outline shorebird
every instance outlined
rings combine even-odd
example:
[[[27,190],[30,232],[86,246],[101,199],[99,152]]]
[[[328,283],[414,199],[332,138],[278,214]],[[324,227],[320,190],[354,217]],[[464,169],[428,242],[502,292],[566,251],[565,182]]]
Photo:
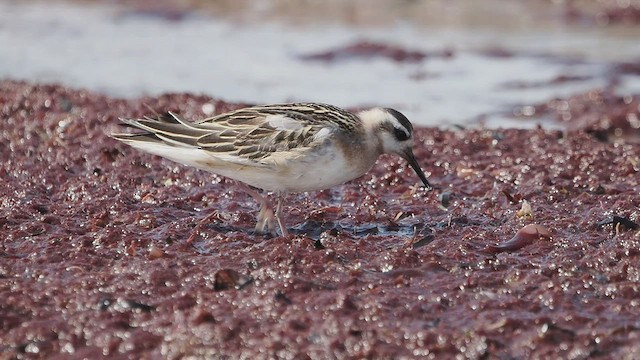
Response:
[[[186,121],[174,113],[135,119],[120,118],[123,123],[140,130],[133,133],[114,133],[113,137],[143,151],[164,157],[173,161],[205,170],[234,180],[261,205],[255,230],[259,233],[270,232],[275,235],[275,221],[284,237],[288,232],[283,220],[282,210],[283,200],[287,194],[327,189],[359,177],[371,169],[380,155],[385,153],[396,154],[405,159],[414,170],[426,188],[430,190],[431,186],[413,154],[413,126],[403,114],[391,108],[375,108],[355,113],[330,105],[318,103],[291,103],[248,107],[193,122]],[[277,204],[275,213],[267,197],[261,195],[255,188],[276,194]]]

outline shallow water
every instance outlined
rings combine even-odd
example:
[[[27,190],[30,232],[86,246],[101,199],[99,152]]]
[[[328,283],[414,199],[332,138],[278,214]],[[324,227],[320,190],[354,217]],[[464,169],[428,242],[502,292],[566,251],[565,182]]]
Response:
[[[277,20],[266,22],[247,22],[228,16],[216,17],[192,11],[175,18],[108,5],[61,3],[29,3],[8,1],[0,3],[0,77],[43,82],[57,82],[76,87],[84,87],[114,96],[133,97],[171,92],[203,93],[226,100],[253,103],[296,101],[320,101],[347,107],[378,105],[396,107],[420,125],[473,125],[531,127],[536,123],[516,120],[511,116],[515,108],[611,85],[611,69],[616,62],[640,59],[640,45],[631,28],[621,32],[569,27],[531,28],[420,26],[407,22],[372,27],[333,23],[297,25]],[[349,57],[330,62],[303,60],[304,56],[331,51],[363,41],[394,46],[427,54],[422,61],[399,61],[379,56]],[[640,82],[637,76],[625,76],[614,88],[621,94],[640,93]],[[557,126],[545,119],[537,119],[547,126]],[[448,51],[452,56],[430,56]]]

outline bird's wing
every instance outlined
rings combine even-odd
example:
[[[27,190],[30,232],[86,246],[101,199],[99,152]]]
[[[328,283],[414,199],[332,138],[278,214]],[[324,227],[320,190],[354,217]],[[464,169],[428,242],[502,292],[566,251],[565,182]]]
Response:
[[[154,118],[130,119],[120,119],[126,124],[144,131],[132,134],[113,134],[115,138],[131,143],[138,141],[160,144],[179,148],[195,148],[203,151],[214,159],[241,165],[259,166],[259,167],[276,165],[269,159],[274,155],[288,152],[301,155],[326,140],[337,127],[333,122],[319,121],[311,109],[305,111],[290,107],[267,106],[241,109],[192,123],[185,121],[175,114],[171,113]]]
[[[198,127],[213,129],[210,133],[198,139],[197,144],[213,156],[232,162],[243,162],[250,161],[257,165],[266,166],[273,165],[271,158],[284,152],[288,152],[294,155],[301,155],[325,141],[338,126],[333,123],[319,120],[310,108],[290,106],[267,106],[247,108],[224,114],[196,123]]]

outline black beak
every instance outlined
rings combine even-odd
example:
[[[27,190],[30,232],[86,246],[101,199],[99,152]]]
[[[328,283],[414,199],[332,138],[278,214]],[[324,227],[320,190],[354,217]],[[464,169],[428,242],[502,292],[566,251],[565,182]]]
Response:
[[[407,150],[402,154],[404,159],[406,159],[410,165],[414,170],[420,179],[424,184],[427,190],[432,190],[433,188],[427,179],[424,173],[420,167],[411,149],[410,148]]]

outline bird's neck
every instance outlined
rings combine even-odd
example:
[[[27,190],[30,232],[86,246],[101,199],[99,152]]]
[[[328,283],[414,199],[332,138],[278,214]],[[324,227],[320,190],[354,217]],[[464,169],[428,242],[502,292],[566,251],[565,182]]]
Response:
[[[382,118],[379,113],[380,109],[376,108],[360,112],[358,115],[362,123],[364,133],[367,140],[362,151],[367,151],[368,153],[376,156],[376,158],[383,153],[383,145],[382,140],[379,136],[382,122]]]

